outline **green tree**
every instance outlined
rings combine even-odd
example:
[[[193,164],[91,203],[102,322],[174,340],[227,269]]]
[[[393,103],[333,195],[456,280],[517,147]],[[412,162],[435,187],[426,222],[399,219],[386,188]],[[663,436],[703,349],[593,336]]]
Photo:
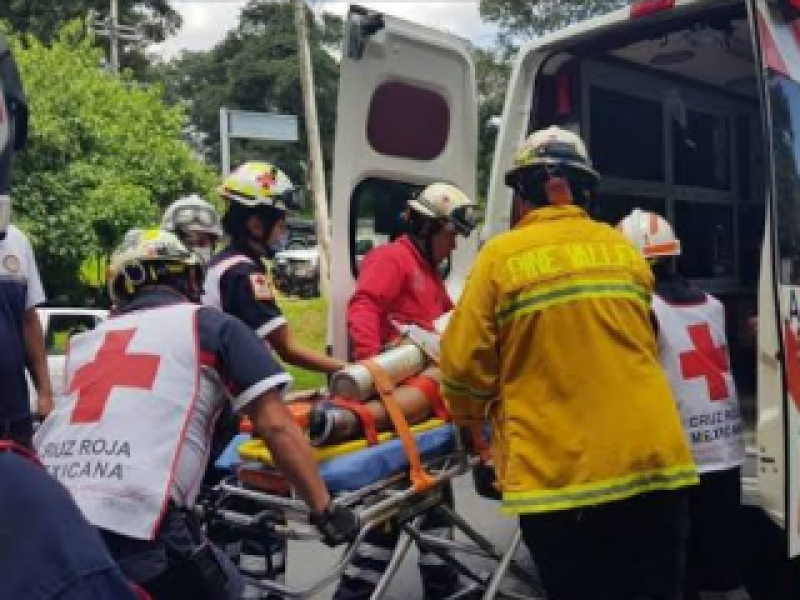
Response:
[[[45,42],[53,40],[66,22],[77,19],[85,19],[91,9],[99,15],[107,16],[109,11],[109,0],[5,0],[0,6],[0,19],[11,23],[12,30],[33,35]],[[159,42],[177,31],[182,23],[180,15],[170,4],[168,0],[119,0],[120,23],[140,26],[147,39],[152,42]]]
[[[213,186],[213,175],[182,140],[185,117],[182,107],[167,108],[160,88],[141,86],[126,76],[114,77],[97,66],[101,53],[83,33],[81,24],[74,22],[63,29],[49,46],[30,36],[11,36],[12,47],[25,84],[31,107],[31,136],[26,150],[15,163],[13,178],[16,221],[30,234],[49,295],[79,301],[85,293],[76,280],[80,265],[87,257],[106,253],[128,228],[156,223],[161,209],[179,195],[193,191],[206,192]]]
[[[300,124],[299,142],[294,144],[236,140],[232,143],[231,163],[235,165],[245,160],[257,158],[271,160],[285,170],[295,182],[305,182],[304,165],[308,157],[293,10],[291,3],[271,0],[251,0],[243,10],[238,26],[210,51],[187,53],[156,69],[154,77],[164,83],[170,102],[183,102],[187,105],[193,127],[204,137],[207,156],[211,161],[219,165],[219,107],[298,115]],[[342,21],[337,17],[329,15],[319,21],[309,18],[311,48],[323,152],[329,173],[335,126],[338,77],[338,64],[329,51],[338,45],[342,35]]]
[[[569,1],[559,0],[480,0],[480,14],[486,20],[497,24],[500,30],[500,40],[502,45],[507,48],[515,47],[521,41],[526,41],[544,33],[560,29],[568,25],[630,4],[633,0],[573,0]]]
[[[10,22],[13,31],[33,35],[45,43],[53,41],[64,24],[72,20],[81,20],[85,22],[90,11],[94,11],[96,19],[107,17],[110,9],[108,0],[3,0],[0,4],[0,21]],[[120,46],[120,62],[123,67],[131,70],[141,78],[149,67],[151,62],[145,53],[148,44],[160,42],[176,32],[182,24],[181,16],[170,4],[169,0],[119,0],[119,20],[122,25],[138,27],[144,37],[140,42],[125,41]],[[108,38],[97,38],[94,43],[108,52]]]
[[[504,59],[500,51],[474,47],[473,52],[473,59],[475,64],[478,99],[479,127],[478,161],[477,172],[478,193],[482,195],[488,190],[497,134],[497,124],[493,118],[501,117],[510,69],[508,61]]]

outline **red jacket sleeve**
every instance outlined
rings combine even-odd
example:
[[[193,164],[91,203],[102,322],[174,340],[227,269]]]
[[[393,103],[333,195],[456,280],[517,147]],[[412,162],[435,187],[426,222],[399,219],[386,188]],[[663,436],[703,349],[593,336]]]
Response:
[[[386,340],[382,339],[382,332],[388,328],[389,311],[402,291],[404,283],[404,271],[400,263],[387,246],[376,250],[367,255],[362,263],[356,289],[348,304],[347,317],[348,334],[353,344],[355,359],[362,360],[374,356],[380,352]]]

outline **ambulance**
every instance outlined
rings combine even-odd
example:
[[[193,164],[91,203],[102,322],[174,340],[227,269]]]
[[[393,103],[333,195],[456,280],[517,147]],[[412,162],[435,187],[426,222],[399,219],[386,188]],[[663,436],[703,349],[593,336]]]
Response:
[[[502,181],[518,145],[531,131],[555,124],[583,135],[602,180],[590,211],[595,218],[614,224],[636,207],[663,214],[674,224],[683,246],[680,268],[691,281],[720,298],[726,307],[730,363],[741,397],[749,448],[743,484],[747,506],[748,569],[758,576],[754,598],[800,598],[800,392],[800,4],[800,0],[642,0],[617,11],[535,39],[522,47],[515,58],[499,127],[489,190],[476,190],[478,112],[475,73],[468,43],[448,34],[356,6],[350,8],[341,63],[332,201],[331,315],[343,315],[354,287],[364,246],[385,243],[398,233],[398,220],[411,191],[436,179],[452,182],[474,197],[487,197],[483,227],[460,245],[446,269],[448,289],[457,297],[480,244],[509,227],[511,194]],[[347,357],[346,323],[341,319],[330,319],[331,343],[335,356]],[[708,423],[708,435],[725,435]]]

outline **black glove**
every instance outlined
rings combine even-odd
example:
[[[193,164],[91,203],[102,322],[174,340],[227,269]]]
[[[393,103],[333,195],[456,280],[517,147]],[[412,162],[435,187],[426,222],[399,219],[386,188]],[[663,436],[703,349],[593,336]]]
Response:
[[[351,541],[357,536],[359,529],[359,521],[357,515],[347,507],[339,505],[331,501],[322,513],[312,513],[309,520],[320,532],[323,542],[331,548]]]

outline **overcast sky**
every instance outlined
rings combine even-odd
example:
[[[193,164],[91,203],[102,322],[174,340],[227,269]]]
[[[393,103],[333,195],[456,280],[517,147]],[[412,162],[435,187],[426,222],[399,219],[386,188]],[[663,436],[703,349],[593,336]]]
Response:
[[[184,23],[179,33],[154,49],[167,59],[172,57],[184,50],[207,50],[223,38],[226,32],[236,26],[240,12],[247,0],[170,0],[170,4],[181,13]],[[468,39],[479,45],[489,45],[494,37],[494,29],[482,23],[478,11],[478,0],[421,1],[361,0],[357,4],[378,10],[447,31]],[[325,0],[310,0],[310,4],[316,9],[343,15],[347,12],[348,2]]]

